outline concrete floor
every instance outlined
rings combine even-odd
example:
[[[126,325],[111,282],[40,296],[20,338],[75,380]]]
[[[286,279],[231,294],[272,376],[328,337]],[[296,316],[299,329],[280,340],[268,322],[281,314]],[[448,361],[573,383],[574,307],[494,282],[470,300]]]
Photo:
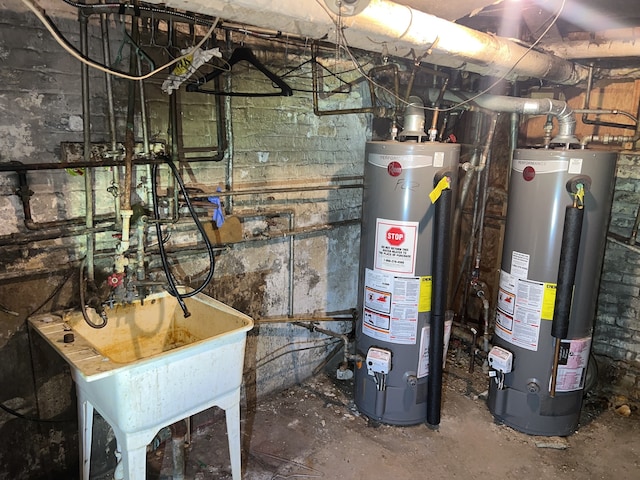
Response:
[[[324,374],[258,403],[256,407],[242,412],[243,448],[243,479],[252,480],[307,478],[368,480],[425,478],[446,479],[504,478],[533,479],[640,479],[640,414],[634,405],[630,417],[619,416],[609,405],[607,398],[593,394],[586,401],[579,430],[568,438],[533,437],[496,424],[479,395],[487,386],[480,367],[472,375],[468,374],[468,361],[458,356],[459,363],[449,361],[446,370],[441,424],[436,432],[424,425],[410,427],[372,426],[354,407],[350,382],[340,382]],[[185,450],[186,480],[231,479],[223,413],[214,409],[193,418],[192,442]],[[148,479],[161,480],[181,478],[173,475],[172,440],[168,441],[149,456]]]

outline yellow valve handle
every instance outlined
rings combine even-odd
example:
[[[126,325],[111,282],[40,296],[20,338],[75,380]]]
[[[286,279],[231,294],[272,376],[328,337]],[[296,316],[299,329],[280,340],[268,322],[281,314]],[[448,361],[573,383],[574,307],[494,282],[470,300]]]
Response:
[[[438,183],[433,190],[429,195],[429,197],[433,205],[441,196],[443,190],[450,188],[450,177],[444,176]]]

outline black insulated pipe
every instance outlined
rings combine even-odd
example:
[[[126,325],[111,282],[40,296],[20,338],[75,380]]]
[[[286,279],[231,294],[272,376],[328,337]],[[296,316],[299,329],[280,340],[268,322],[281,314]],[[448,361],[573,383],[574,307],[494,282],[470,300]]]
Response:
[[[567,206],[565,214],[559,264],[556,294],[551,332],[552,336],[558,339],[566,339],[569,326],[569,319],[573,294],[573,287],[575,280],[584,214],[584,209],[570,206]]]
[[[551,381],[549,392],[551,398],[555,397],[557,380],[557,376],[560,354],[561,340],[567,338],[576,272],[585,209],[574,206],[566,206],[561,246],[556,293],[551,331],[551,335],[556,339],[554,353]]]
[[[441,415],[442,383],[443,371],[445,316],[447,305],[448,270],[450,251],[449,235],[451,226],[452,190],[444,189],[435,204],[434,223],[433,270],[432,307],[430,322],[429,357],[429,370],[427,400],[427,424],[432,427],[439,426]],[[436,176],[435,183],[442,179]]]

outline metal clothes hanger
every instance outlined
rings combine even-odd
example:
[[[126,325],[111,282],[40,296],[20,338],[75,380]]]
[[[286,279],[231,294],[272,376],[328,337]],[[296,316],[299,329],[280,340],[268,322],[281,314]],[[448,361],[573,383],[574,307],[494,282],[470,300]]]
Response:
[[[193,83],[187,84],[186,89],[189,92],[196,92],[205,93],[213,95],[226,96],[249,97],[288,96],[293,96],[293,91],[289,85],[280,77],[269,70],[256,58],[251,49],[244,47],[239,47],[234,50],[231,56],[227,61],[230,68],[235,64],[241,61],[245,61],[251,64],[273,82],[273,84],[280,90],[273,92],[230,92],[218,90],[211,90],[200,87],[223,73],[221,70],[216,70],[207,74]]]

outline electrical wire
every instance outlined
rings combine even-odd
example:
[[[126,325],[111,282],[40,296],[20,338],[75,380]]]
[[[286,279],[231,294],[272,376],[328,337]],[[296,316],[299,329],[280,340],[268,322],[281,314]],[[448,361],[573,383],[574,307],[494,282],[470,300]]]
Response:
[[[58,420],[54,419],[42,419],[25,415],[12,409],[1,403],[0,404],[0,409],[11,415],[24,420],[41,423],[71,423],[75,422],[75,419],[62,419]]]
[[[286,355],[293,353],[322,348],[327,348],[339,344],[344,343],[340,340],[336,340],[324,338],[320,338],[322,339],[310,340],[309,342],[315,341],[319,341],[326,342],[321,345],[314,345],[306,347],[300,347],[293,349],[285,351],[279,354],[265,360],[265,357],[257,361],[255,366],[247,371],[256,370]],[[296,343],[292,342],[288,344],[283,346],[271,353],[266,356],[271,355],[279,350],[280,350]]]
[[[471,102],[477,98],[487,93],[504,80],[526,56],[529,52],[533,50],[555,24],[562,13],[566,4],[566,0],[562,0],[562,3],[557,12],[550,23],[538,38],[527,49],[513,65],[509,70],[502,75],[488,87],[476,94],[452,106],[445,108],[424,106],[424,110],[445,112],[457,109]],[[344,31],[338,28],[338,22],[334,17],[330,11],[326,9],[320,0],[315,0],[325,11],[329,16],[335,25],[342,39],[340,47],[344,49],[360,73],[370,82],[375,86],[385,91],[390,94],[403,104],[408,105],[411,103],[406,100],[398,96],[388,88],[378,83],[365,73],[359,64],[352,52],[344,35]]]
[[[298,80],[301,84],[303,81],[312,82],[312,78],[310,78],[312,71],[304,72],[303,67],[310,64],[315,61],[319,67],[328,72],[326,77],[323,76],[323,79],[329,77],[333,78],[343,86],[350,86],[353,82],[347,82],[340,76],[357,71],[357,68],[353,68],[334,72],[316,60],[310,58],[297,66],[290,69],[283,73],[276,73],[283,79],[293,79]],[[308,85],[302,85],[298,88],[291,88],[291,91],[303,93],[313,93],[324,94],[328,93],[333,94],[342,94],[347,95],[351,93],[350,87],[344,91],[337,91],[329,92],[321,90],[315,90]],[[361,66],[365,67],[372,64],[371,59]],[[300,69],[303,73],[295,75],[292,74]]]
[[[212,34],[218,23],[219,17],[215,19],[209,30],[197,45],[184,54],[176,58],[162,66],[146,74],[138,76],[131,75],[112,69],[93,60],[85,56],[70,44],[48,17],[43,9],[29,0],[21,0],[26,7],[33,12],[51,34],[58,44],[71,55],[83,63],[93,68],[120,78],[137,81],[146,79],[165,70],[169,67],[194,54],[209,38]]]
[[[66,283],[73,275],[75,271],[74,269],[70,269],[60,283],[46,299],[36,308],[27,316],[31,316],[34,314],[46,305],[49,301],[53,299],[58,292],[63,288]]]

